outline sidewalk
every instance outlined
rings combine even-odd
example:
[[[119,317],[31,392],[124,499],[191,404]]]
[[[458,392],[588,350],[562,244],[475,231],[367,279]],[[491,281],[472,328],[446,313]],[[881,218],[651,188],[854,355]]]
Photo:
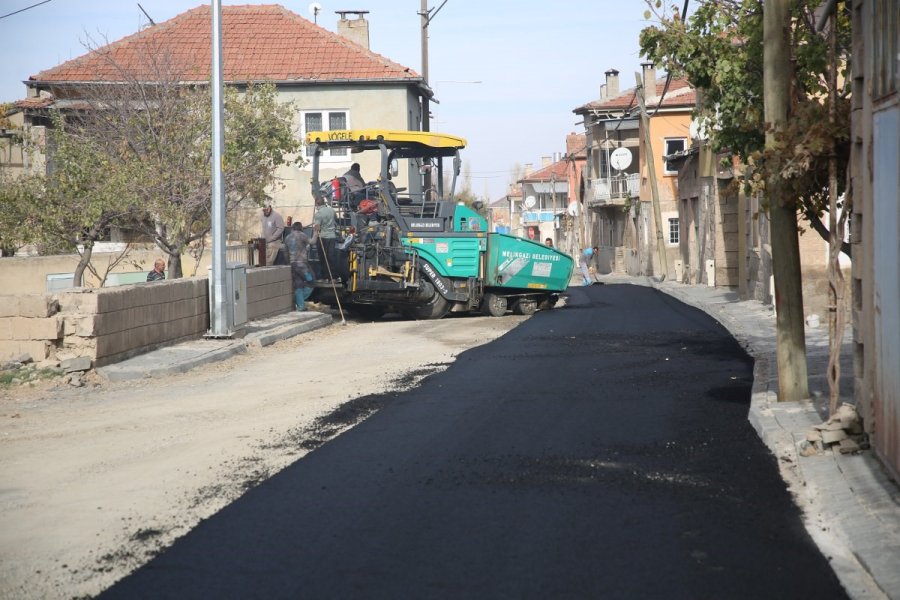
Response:
[[[648,285],[710,315],[727,328],[755,360],[749,421],[777,459],[783,476],[805,514],[807,528],[852,598],[900,598],[900,487],[887,477],[880,463],[871,451],[847,455],[827,449],[823,455],[800,457],[797,445],[806,439],[806,431],[826,420],[829,391],[826,376],[828,360],[828,326],[806,329],[809,385],[812,400],[807,402],[777,402],[777,367],[775,352],[775,317],[772,309],[756,301],[741,301],[736,293],[725,290],[666,281],[661,283],[649,278],[607,275],[601,278],[604,283]],[[852,333],[849,328],[845,334],[841,357],[841,402],[852,403]]]
[[[120,381],[183,373],[202,365],[223,360],[235,355],[245,353],[248,346],[265,346],[287,338],[330,325],[334,318],[329,314],[309,310],[301,312],[293,311],[247,323],[242,336],[231,339],[196,339],[164,347],[97,369],[98,375],[110,381]]]

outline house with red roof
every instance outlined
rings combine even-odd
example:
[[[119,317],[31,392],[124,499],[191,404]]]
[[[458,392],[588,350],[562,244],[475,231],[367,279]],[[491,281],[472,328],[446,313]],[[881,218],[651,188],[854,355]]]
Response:
[[[696,93],[683,78],[657,78],[653,63],[644,63],[642,81],[649,82],[644,93],[650,128],[646,131],[641,129],[639,104],[636,87],[619,92],[619,71],[608,70],[600,98],[574,109],[574,113],[582,117],[586,134],[587,158],[584,172],[587,238],[598,248],[597,262],[600,273],[626,273],[634,275],[656,275],[673,272],[679,257],[679,245],[682,235],[677,198],[677,167],[664,157],[689,148],[692,115],[696,102]],[[649,161],[643,147],[645,136],[649,137],[653,150],[654,173],[658,188],[667,266],[658,263],[656,247],[656,227],[651,200]]]
[[[222,30],[223,77],[227,85],[242,86],[259,82],[273,82],[284,102],[293,102],[297,110],[296,133],[301,140],[309,130],[384,128],[418,130],[421,126],[421,98],[433,94],[420,74],[369,49],[367,11],[341,11],[337,35],[277,4],[222,6]],[[129,36],[28,77],[26,99],[17,103],[14,117],[34,133],[49,125],[48,113],[52,108],[70,109],[78,103],[79,91],[87,85],[122,83],[126,76],[152,82],[155,69],[163,59],[185,84],[208,84],[211,71],[211,6],[204,4],[164,22],[150,25]],[[283,215],[309,221],[313,204],[309,181],[309,165],[285,167],[277,174],[285,187],[273,193],[273,203]],[[354,161],[346,150],[332,150],[326,158],[322,178],[343,174]],[[374,178],[378,165],[361,162],[362,172]]]

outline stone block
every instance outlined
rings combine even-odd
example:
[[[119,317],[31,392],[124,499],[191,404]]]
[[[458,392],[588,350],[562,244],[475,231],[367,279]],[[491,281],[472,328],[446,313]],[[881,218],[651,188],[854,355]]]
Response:
[[[80,357],[69,358],[61,361],[60,366],[65,373],[69,373],[90,370],[92,363],[91,358],[86,356],[78,356]]]
[[[13,335],[13,329],[12,325],[13,321],[16,317],[0,317],[0,340],[11,340],[16,339]]]
[[[30,323],[31,319],[20,317],[11,317],[6,319],[9,333],[6,339],[15,340],[28,340],[33,339],[31,336],[31,328]]]
[[[25,317],[44,318],[52,316],[59,312],[59,304],[57,300],[51,296],[42,294],[19,295],[19,315]]]
[[[7,295],[0,295],[0,318],[4,318],[18,316],[19,305],[17,296]]]
[[[121,353],[130,348],[129,341],[130,333],[120,331],[102,335],[96,338],[96,357],[99,358]]]
[[[836,430],[825,430],[821,431],[822,441],[826,444],[830,444],[834,443],[839,442],[848,438],[847,433],[841,429]]]
[[[62,294],[59,296],[61,305],[63,296],[68,296],[76,300],[77,300],[77,311],[90,314],[96,314],[99,310],[100,294],[92,292],[77,294]]]
[[[55,316],[44,318],[34,318],[26,319],[28,328],[28,337],[25,339],[38,340],[56,340],[62,337],[62,320]]]
[[[73,335],[81,337],[92,337],[98,334],[98,320],[104,315],[88,315],[84,316],[65,317],[64,335]]]
[[[51,358],[54,346],[48,342],[42,341],[20,340],[0,340],[0,360],[9,359],[24,354],[28,354],[36,361],[42,361]]]

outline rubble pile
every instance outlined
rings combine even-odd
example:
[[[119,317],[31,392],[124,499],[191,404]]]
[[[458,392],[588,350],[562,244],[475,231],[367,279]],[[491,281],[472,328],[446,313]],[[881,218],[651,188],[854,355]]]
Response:
[[[822,453],[829,448],[836,449],[843,454],[855,453],[869,448],[868,437],[864,430],[862,421],[854,405],[843,403],[830,418],[821,424],[813,426],[807,433],[806,440],[801,443],[801,453],[804,457]]]

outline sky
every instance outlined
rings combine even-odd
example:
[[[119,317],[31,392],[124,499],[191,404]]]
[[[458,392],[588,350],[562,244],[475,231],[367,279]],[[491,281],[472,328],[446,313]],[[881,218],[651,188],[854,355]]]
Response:
[[[565,152],[565,135],[585,131],[573,109],[599,98],[607,69],[619,70],[621,90],[634,86],[634,72],[640,69],[638,33],[652,23],[644,19],[646,0],[446,0],[428,0],[433,19],[428,28],[429,81],[440,103],[432,106],[432,130],[462,136],[469,141],[463,156],[473,193],[495,200],[506,193],[515,169],[530,163],[539,168],[543,157]],[[23,79],[85,53],[85,41],[92,40],[94,45],[115,41],[136,31],[148,22],[141,6],[157,24],[207,2],[197,0],[52,0],[10,16],[43,0],[0,0],[0,32],[4,56],[0,63],[0,103],[25,98]],[[329,31],[336,31],[337,10],[369,10],[370,49],[421,74],[420,0],[317,0],[322,7],[316,22]],[[308,0],[270,0],[308,19],[313,21]],[[251,0],[236,1],[222,0],[223,5],[256,3]]]

